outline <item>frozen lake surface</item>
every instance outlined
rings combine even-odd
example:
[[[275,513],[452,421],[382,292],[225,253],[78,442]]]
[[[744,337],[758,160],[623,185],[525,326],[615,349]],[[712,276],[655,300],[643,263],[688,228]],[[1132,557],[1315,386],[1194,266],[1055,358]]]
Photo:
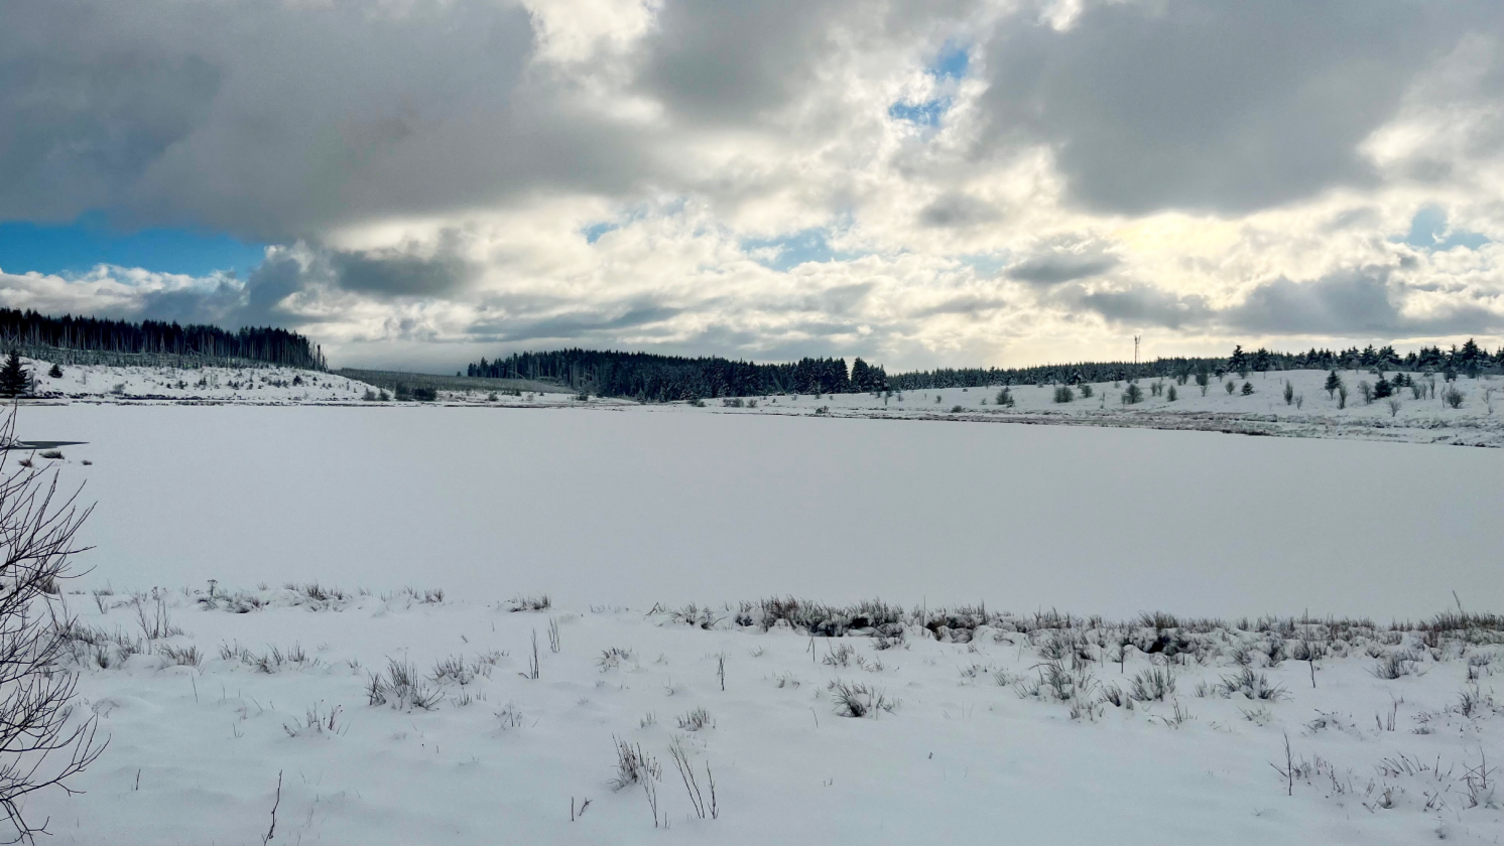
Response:
[[[432,586],[478,602],[543,591],[569,606],[735,601],[782,593],[835,602],[875,597],[905,604],[978,602],[1018,611],[1048,608],[1121,617],[1156,608],[1189,615],[1328,614],[1418,618],[1452,606],[1454,589],[1470,611],[1504,610],[1499,574],[1504,555],[1504,452],[1483,449],[1129,429],[664,413],[648,408],[574,409],[96,406],[22,408],[20,438],[88,441],[66,450],[65,480],[87,480],[86,499],[100,504],[85,530],[92,585],[177,587],[214,578],[228,586],[319,580],[348,587]]]

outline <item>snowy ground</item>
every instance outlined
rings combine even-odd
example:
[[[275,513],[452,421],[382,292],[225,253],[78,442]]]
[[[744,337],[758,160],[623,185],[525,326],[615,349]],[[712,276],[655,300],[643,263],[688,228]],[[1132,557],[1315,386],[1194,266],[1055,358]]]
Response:
[[[1013,386],[1013,406],[999,406],[997,388],[922,390],[890,394],[785,395],[732,400],[712,399],[697,407],[688,403],[641,405],[627,400],[595,397],[583,402],[569,392],[507,394],[484,390],[439,392],[441,404],[499,408],[562,408],[660,413],[722,413],[936,420],[1134,428],[1183,429],[1248,434],[1504,447],[1504,393],[1504,380],[1495,374],[1448,383],[1434,377],[1416,376],[1417,387],[1399,388],[1392,398],[1364,402],[1359,383],[1378,381],[1372,373],[1350,371],[1340,373],[1349,395],[1345,403],[1323,390],[1326,371],[1287,371],[1217,379],[1204,392],[1193,383],[1178,385],[1171,380],[1141,380],[1142,402],[1126,406],[1121,399],[1127,383],[1090,384],[1090,398],[1076,387],[1069,403],[1057,402],[1055,386]],[[220,403],[266,405],[329,404],[400,405],[394,401],[372,404],[364,399],[373,386],[332,374],[284,368],[247,369],[217,368],[190,369],[86,366],[67,367],[59,380],[45,376],[51,363],[27,360],[39,380],[39,389],[55,399],[98,403]],[[1461,407],[1451,408],[1443,399],[1449,386],[1462,394]],[[1292,388],[1291,402],[1283,397],[1286,381]],[[1245,380],[1254,393],[1241,393]]]
[[[904,842],[926,838],[1129,843],[1498,843],[1504,836],[1498,764],[1504,760],[1504,715],[1496,682],[1504,668],[1504,622],[1431,626],[1441,609],[1500,612],[1504,452],[1375,441],[1375,407],[1352,406],[1351,441],[1230,437],[1075,404],[1062,416],[1039,388],[1017,388],[1011,412],[995,412],[995,391],[908,393],[901,412],[873,397],[769,398],[755,409],[518,398],[454,397],[424,405],[302,399],[303,381],[204,400],[134,400],[115,394],[21,407],[17,435],[30,440],[84,441],[48,461],[99,506],[84,529],[86,576],[66,587],[82,716],[96,715],[110,748],[74,785],[85,794],[39,793],[26,806],[62,844],[264,844],[276,807],[274,843]],[[1408,433],[1494,432],[1479,382],[1460,411],[1408,404]],[[881,595],[905,608],[794,612],[736,601],[790,594],[846,604]],[[658,776],[617,788],[619,741],[656,761]],[[1161,698],[1123,698],[1156,671],[1175,681]],[[1293,622],[1303,612],[1375,618],[1379,625]],[[547,592],[555,607],[514,613],[506,598]],[[422,690],[388,690],[393,661],[411,668]],[[692,765],[700,792],[688,791],[671,758],[676,742]],[[997,426],[981,421],[1069,422],[1096,414],[1095,426]],[[843,717],[839,685],[867,716]],[[1307,390],[1299,425],[1320,428]],[[1157,608],[1183,619],[1140,620]]]
[[[1451,604],[1454,589],[1473,610],[1504,611],[1497,566],[1504,557],[1504,451],[1356,441],[1234,437],[1214,433],[667,412],[492,409],[412,405],[402,408],[74,404],[20,409],[20,438],[88,442],[62,449],[63,484],[87,483],[85,497],[99,505],[85,530],[94,585],[134,588],[188,583],[329,580],[388,592],[414,580],[473,597],[548,590],[565,605],[721,602],[788,592],[846,603],[875,595],[946,604],[981,601],[1018,609],[1050,608],[1123,617],[1154,607],[1184,614],[1230,616],[1311,612],[1414,619]]]
[[[420,590],[383,597],[311,587],[207,593],[208,586],[141,596],[71,594],[83,707],[111,738],[105,756],[76,783],[85,795],[40,794],[27,810],[51,818],[52,842],[96,844],[261,843],[276,810],[274,843],[763,843],[796,839],[816,843],[960,842],[1326,844],[1498,843],[1504,831],[1498,764],[1504,760],[1504,716],[1495,691],[1504,663],[1500,629],[1408,632],[1286,623],[1258,632],[1174,620],[1121,626],[1035,617],[965,616],[901,611],[882,629],[892,637],[812,637],[751,607],[656,613],[615,608],[512,612],[508,603],[426,595]],[[374,705],[368,688],[394,661],[411,666],[423,690]],[[657,762],[659,777],[617,787],[619,741]],[[677,742],[700,786],[704,820],[670,757]],[[859,710],[880,695],[892,706],[856,719],[837,698],[834,683],[846,684]],[[1151,696],[1156,670],[1174,678],[1162,700],[1129,697],[1137,676]],[[1303,640],[1321,645],[1327,655],[1308,664]],[[817,614],[811,618],[858,626],[872,621]],[[163,622],[179,634],[147,638]],[[1385,663],[1410,674],[1381,679]],[[1286,778],[1286,737],[1295,774]],[[648,789],[656,790],[657,829]]]
[[[1417,375],[1417,389],[1401,388],[1390,398],[1365,403],[1359,389],[1360,382],[1375,383],[1378,377],[1366,372],[1343,371],[1340,375],[1349,392],[1344,408],[1335,391],[1331,397],[1322,388],[1327,371],[1251,373],[1246,380],[1231,376],[1233,391],[1226,390],[1227,378],[1211,383],[1204,394],[1193,382],[1182,386],[1170,380],[1140,380],[1143,401],[1126,406],[1121,400],[1128,383],[1097,383],[1090,386],[1092,397],[1083,397],[1079,387],[1072,390],[1070,402],[1057,402],[1055,386],[1014,386],[1009,389],[1014,406],[998,406],[998,388],[955,388],[899,392],[888,395],[852,394],[759,397],[756,406],[727,407],[722,400],[707,401],[706,410],[743,414],[784,414],[916,419],[938,419],[1039,424],[1198,430],[1263,435],[1357,439],[1504,447],[1504,379],[1494,375],[1451,382],[1462,395],[1461,407],[1453,409],[1442,400],[1450,383]],[[1283,395],[1288,381],[1293,395],[1288,404]],[[1241,392],[1245,380],[1254,393]],[[1168,396],[1173,385],[1177,398]]]

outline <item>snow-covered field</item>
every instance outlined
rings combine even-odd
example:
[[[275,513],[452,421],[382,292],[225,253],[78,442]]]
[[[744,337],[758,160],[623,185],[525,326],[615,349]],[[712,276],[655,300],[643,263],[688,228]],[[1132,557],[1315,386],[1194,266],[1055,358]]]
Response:
[[[1307,370],[1250,374],[1246,381],[1231,374],[1201,389],[1192,382],[1181,386],[1170,380],[1140,380],[1141,403],[1123,404],[1127,383],[1098,383],[1072,389],[1070,402],[1057,402],[1056,386],[1011,386],[1012,405],[999,405],[998,388],[951,388],[882,394],[789,395],[642,406],[628,400],[594,397],[583,403],[566,391],[511,396],[484,390],[439,392],[442,404],[493,407],[566,407],[666,413],[719,413],[974,421],[1125,428],[1187,429],[1231,433],[1504,447],[1504,379],[1494,374],[1448,383],[1434,376],[1415,375],[1415,386],[1397,388],[1391,397],[1364,401],[1360,385],[1379,381],[1371,372],[1341,371],[1347,400],[1323,388],[1328,372]],[[285,368],[166,368],[82,366],[65,368],[62,378],[47,378],[48,362],[26,360],[39,379],[39,390],[68,401],[119,403],[348,404],[393,405],[365,402],[373,387],[338,375]],[[1444,399],[1450,387],[1460,393],[1460,406],[1453,408]],[[1283,397],[1288,382],[1292,398]],[[1245,381],[1253,393],[1242,393]]]
[[[65,587],[82,716],[95,715],[111,746],[73,785],[85,794],[38,793],[26,805],[61,844],[393,843],[903,842],[932,837],[1074,843],[1498,843],[1504,836],[1498,764],[1504,760],[1504,620],[1435,618],[1439,611],[1502,612],[1504,452],[1378,441],[1374,423],[1408,419],[1404,440],[1496,432],[1477,381],[1460,410],[1409,403],[1393,418],[1353,400],[1344,440],[1239,437],[1129,418],[1170,404],[1155,395],[1127,412],[1073,404],[1059,415],[1044,388],[1013,388],[1016,406],[998,413],[993,391],[913,392],[897,397],[776,397],[747,408],[471,396],[397,407],[329,394],[306,373],[303,386],[238,387],[215,399],[129,400],[132,391],[22,406],[16,434],[27,440],[80,441],[49,462],[99,506],[83,530],[85,576]],[[1221,405],[1272,399],[1274,374],[1253,394],[1176,400],[1222,421]],[[775,595],[849,604],[880,597],[898,606],[834,609],[758,602]],[[620,743],[651,759],[650,774],[621,786]],[[510,598],[546,595],[552,607],[515,612]],[[989,425],[982,421],[1066,422],[1098,415],[1091,425]],[[1306,390],[1300,426],[1324,427]],[[688,786],[672,760],[677,748],[696,776]],[[393,685],[393,664],[416,679],[418,689]]]
[[[48,397],[79,401],[111,402],[180,401],[239,402],[259,404],[292,404],[360,401],[369,386],[337,375],[288,367],[245,368],[207,367],[189,369],[137,366],[70,365],[61,368],[61,377],[49,377],[50,362],[23,358],[23,364],[36,378],[38,392]]]
[[[1178,385],[1172,380],[1140,380],[1141,402],[1125,405],[1122,398],[1129,383],[1098,383],[1089,385],[1091,396],[1084,396],[1080,386],[1071,389],[1069,402],[1056,402],[1057,386],[1010,386],[1011,406],[998,405],[1000,388],[953,388],[895,392],[891,395],[850,394],[759,397],[756,406],[728,407],[723,400],[706,400],[706,408],[726,413],[849,416],[880,418],[963,420],[1039,424],[1198,430],[1263,435],[1357,439],[1504,447],[1504,380],[1494,374],[1448,383],[1439,378],[1416,376],[1416,387],[1399,388],[1391,397],[1364,402],[1359,384],[1377,382],[1377,375],[1349,371],[1339,374],[1349,394],[1344,403],[1335,390],[1330,397],[1322,387],[1328,375],[1325,371],[1252,372],[1246,380],[1235,377],[1214,380],[1204,392],[1193,383]],[[1454,409],[1443,400],[1449,386],[1461,394],[1461,405]],[[1283,395],[1288,381],[1292,395],[1288,404]],[[1242,393],[1245,381],[1253,393]]]
[[[97,546],[89,585],[121,588],[322,579],[388,592],[412,581],[440,586],[457,595],[497,598],[518,591],[550,591],[565,605],[719,602],[791,592],[828,601],[977,602],[1018,610],[1050,608],[1123,617],[1151,608],[1218,617],[1311,612],[1412,619],[1451,605],[1455,589],[1473,609],[1504,611],[1497,566],[1504,554],[1504,451],[1376,442],[1237,437],[1203,432],[563,409],[76,405],[22,408],[21,438],[88,442],[63,449],[64,483],[87,482],[86,496],[100,503],[83,536]]]
[[[1504,657],[1499,627],[1405,632],[1362,626],[1282,623],[1252,631],[1178,620],[1132,621],[1122,626],[1044,615],[1008,616],[870,609],[871,620],[795,608],[510,610],[511,604],[424,594],[421,571],[412,573],[420,589],[384,596],[332,592],[328,585],[243,591],[202,586],[144,596],[70,594],[82,704],[112,741],[104,756],[75,783],[86,795],[40,794],[27,809],[51,817],[52,842],[97,844],[260,843],[275,821],[274,843],[840,843],[958,842],[1324,844],[1498,843],[1504,830],[1498,763],[1504,760],[1504,717],[1495,692]],[[810,636],[799,626],[812,620],[869,627],[838,638]],[[618,764],[621,743],[644,758],[636,774]],[[392,664],[409,669],[414,687],[393,688]],[[677,747],[696,781],[687,785],[672,759]]]

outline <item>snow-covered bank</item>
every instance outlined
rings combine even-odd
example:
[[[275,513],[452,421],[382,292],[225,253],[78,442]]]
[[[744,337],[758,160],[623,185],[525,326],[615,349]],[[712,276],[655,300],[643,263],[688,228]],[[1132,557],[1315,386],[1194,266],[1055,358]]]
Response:
[[[1136,384],[1143,399],[1130,405],[1122,402],[1129,383],[1103,383],[1073,387],[1064,395],[1054,386],[1010,386],[1004,403],[1000,387],[952,388],[870,394],[784,395],[644,405],[625,399],[580,396],[569,392],[508,392],[485,388],[438,391],[438,405],[498,408],[566,408],[588,410],[933,420],[1206,431],[1245,434],[1504,447],[1504,379],[1492,374],[1448,383],[1435,376],[1414,375],[1415,384],[1395,387],[1389,396],[1364,398],[1365,383],[1371,395],[1379,376],[1346,370],[1339,375],[1347,397],[1326,389],[1326,371],[1287,371],[1224,377],[1204,387],[1165,380],[1143,380]],[[178,368],[69,366],[58,379],[46,375],[51,363],[28,360],[27,366],[38,378],[38,391],[52,401],[121,404],[194,404],[402,406],[385,390],[335,374],[289,368]],[[1456,390],[1456,407],[1447,401],[1449,390]]]
[[[64,449],[64,485],[87,481],[86,499],[100,503],[83,534],[92,545],[90,584],[182,584],[211,578],[272,583],[318,577],[390,591],[412,581],[440,583],[459,596],[548,589],[569,606],[722,600],[788,591],[848,602],[875,594],[1124,616],[1149,608],[1226,616],[1297,613],[1306,608],[1384,619],[1414,617],[1450,603],[1453,589],[1474,609],[1502,611],[1497,565],[1504,553],[1504,451],[1347,441],[1233,437],[1195,432],[675,413],[454,408],[78,405],[21,409],[18,434],[24,438],[89,442]]]
[[[1011,386],[1003,398],[1000,387],[948,388],[874,394],[801,395],[705,401],[704,409],[682,404],[668,406],[674,410],[740,414],[773,414],[890,419],[910,419],[1193,430],[1262,435],[1353,439],[1498,447],[1504,446],[1504,379],[1491,375],[1448,383],[1437,377],[1415,375],[1415,385],[1393,388],[1391,395],[1364,400],[1362,385],[1374,386],[1380,377],[1369,373],[1342,371],[1342,389],[1326,390],[1327,371],[1251,373],[1246,380],[1232,374],[1201,388],[1193,383],[1180,385],[1171,380],[1142,380],[1136,384],[1142,399],[1129,405],[1122,399],[1131,386],[1125,382],[1070,386]],[[1457,408],[1446,402],[1449,388],[1457,390]]]
[[[135,596],[70,594],[83,708],[112,739],[106,754],[76,784],[84,795],[41,794],[28,803],[30,813],[51,817],[52,842],[70,844],[261,843],[275,816],[275,841],[295,843],[763,843],[794,838],[822,843],[1006,840],[1071,843],[1498,843],[1504,826],[1496,766],[1504,759],[1504,718],[1495,689],[1504,661],[1497,621],[1487,628],[1393,630],[1346,624],[1224,624],[1148,618],[1119,625],[1051,615],[997,616],[954,613],[944,629],[932,605],[927,629],[914,612],[897,610],[879,637],[813,638],[755,606],[656,613],[609,608],[512,612],[508,602],[459,602],[419,590],[379,597],[325,587],[234,591],[222,586]],[[411,668],[420,690],[371,696],[372,677],[391,682],[391,662]],[[623,742],[656,763],[657,778],[622,773],[618,752]],[[694,771],[703,820],[670,755],[676,743]],[[893,706],[850,717],[879,694]],[[149,639],[142,618],[173,632]]]

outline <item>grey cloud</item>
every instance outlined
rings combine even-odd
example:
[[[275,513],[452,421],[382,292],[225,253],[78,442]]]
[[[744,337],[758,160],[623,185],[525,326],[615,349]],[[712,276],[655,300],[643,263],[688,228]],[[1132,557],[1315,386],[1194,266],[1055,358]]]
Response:
[[[1014,279],[1042,285],[1051,285],[1100,275],[1111,270],[1121,262],[1116,256],[1099,251],[1085,253],[1055,252],[1024,260],[1006,268],[1007,275]]]
[[[337,284],[347,290],[382,296],[411,296],[428,297],[455,294],[477,275],[478,268],[459,254],[453,235],[445,235],[433,255],[425,255],[411,247],[366,251],[335,251],[328,259]]]
[[[503,316],[486,318],[472,325],[468,332],[479,339],[509,343],[544,340],[571,342],[582,342],[588,339],[607,339],[612,331],[638,328],[667,321],[681,313],[682,309],[649,302],[618,304],[605,303],[588,310],[577,310],[549,316]]]
[[[639,86],[669,106],[675,114],[693,120],[740,123],[785,103],[792,97],[800,77],[809,74],[811,60],[825,38],[827,23],[843,4],[840,0],[772,0],[768,2],[666,2],[640,72]]]
[[[1101,275],[1117,267],[1121,262],[1118,256],[1108,251],[1104,243],[1087,236],[1075,235],[1062,235],[1046,239],[1024,257],[1003,270],[1012,279],[1044,286],[1054,285]]]
[[[1221,313],[1222,322],[1234,328],[1273,334],[1392,337],[1416,334],[1488,334],[1504,325],[1504,316],[1473,304],[1459,303],[1434,316],[1419,318],[1405,316],[1393,300],[1389,270],[1382,267],[1327,276],[1310,282],[1296,282],[1282,278],[1260,285],[1240,304]]]
[[[1071,285],[1057,292],[1051,300],[1072,309],[1083,308],[1096,313],[1113,322],[1160,326],[1177,329],[1205,324],[1215,314],[1203,298],[1195,295],[1183,296],[1149,285],[1135,285],[1121,289],[1087,290],[1079,285]]]
[[[0,189],[0,219],[68,219],[91,208],[110,208],[126,225],[195,224],[260,240],[316,239],[332,228],[386,216],[494,206],[539,189],[581,189],[609,195],[633,187],[650,168],[647,138],[598,114],[566,108],[549,75],[524,73],[534,51],[532,22],[522,6],[470,0],[413,4],[180,3],[169,0],[14,0],[6,4],[0,38]]]
[[[1069,311],[1086,309],[1116,323],[1155,326],[1173,329],[1216,329],[1269,335],[1390,338],[1427,335],[1466,334],[1487,335],[1504,328],[1504,314],[1455,298],[1448,308],[1427,317],[1408,317],[1397,304],[1406,291],[1421,289],[1392,281],[1388,268],[1365,268],[1299,282],[1281,278],[1257,286],[1238,305],[1216,310],[1200,295],[1182,295],[1150,285],[1094,289],[1074,283],[1055,290],[1043,301]]]
[[[1005,19],[986,46],[989,88],[980,106],[991,121],[984,146],[1030,141],[1051,144],[1075,200],[1093,209],[1134,214],[1175,207],[1230,212],[1257,209],[1306,197],[1335,184],[1364,184],[1375,177],[1356,147],[1395,111],[1408,84],[1483,21],[1500,20],[1499,6],[1487,2],[1415,3],[1398,0],[1345,0],[1316,4],[1292,0],[1193,3],[1171,1],[1159,3],[1090,3],[1070,29],[1057,33],[1028,9]]]
[[[997,208],[986,202],[966,194],[957,192],[946,192],[918,213],[920,222],[927,226],[942,228],[965,228],[998,220],[1001,215]]]
[[[919,310],[911,315],[914,319],[945,314],[973,314],[995,310],[1007,306],[1007,301],[997,297],[974,294],[967,294],[949,298],[937,304]]]

